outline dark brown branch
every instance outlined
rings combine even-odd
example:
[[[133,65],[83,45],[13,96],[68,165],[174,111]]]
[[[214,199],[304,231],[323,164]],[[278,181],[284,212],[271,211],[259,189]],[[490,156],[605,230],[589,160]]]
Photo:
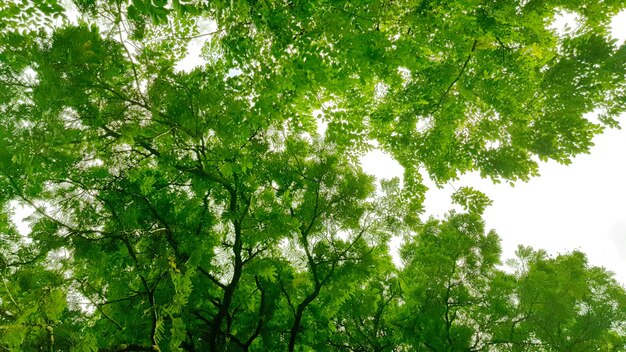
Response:
[[[280,277],[280,275],[277,276],[277,277],[281,291],[285,295],[287,302],[293,313],[295,316],[295,309],[290,299],[290,297]]]
[[[174,234],[172,229],[162,216],[159,213],[156,208],[152,205],[147,197],[143,196],[141,198],[148,207],[150,211],[155,218],[165,228],[166,238],[168,243],[172,247],[175,256],[177,260],[181,260],[181,254],[179,250],[179,246],[178,243],[174,237]]]
[[[192,314],[200,320],[204,322],[205,323],[210,326],[212,323],[212,321],[203,316],[200,312],[194,310],[193,312],[192,310]]]
[[[177,38],[180,40],[190,40],[200,38],[202,37],[214,35],[224,31],[227,28],[223,28],[215,31],[204,33],[199,34],[191,36],[181,37]]]
[[[144,288],[146,291],[145,293],[148,299],[150,305],[150,309],[152,324],[151,326],[150,339],[153,345],[157,346],[156,337],[158,320],[158,316],[156,310],[154,294],[153,290],[148,283],[144,276],[138,273],[138,275]],[[127,237],[122,237],[122,240],[126,247],[130,255],[138,269],[140,268],[139,261],[135,252],[130,242]]]
[[[222,341],[220,340],[222,333],[221,327],[224,320],[227,316],[234,296],[235,291],[238,285],[242,275],[244,265],[242,255],[243,242],[242,233],[242,222],[250,207],[251,198],[248,198],[244,209],[238,218],[234,218],[232,222],[235,234],[235,239],[232,247],[232,251],[234,256],[233,273],[230,283],[226,285],[220,305],[211,325],[209,340],[209,345],[210,351],[220,351],[222,348]],[[227,183],[224,187],[230,192],[230,197],[229,212],[234,216],[238,209],[238,195],[236,189],[231,185]]]
[[[261,299],[259,305],[259,315],[257,325],[253,333],[244,344],[246,351],[254,340],[259,336],[262,329],[265,321],[266,309],[266,293],[261,284],[257,276],[255,276],[255,282],[257,287],[261,293]]]
[[[455,78],[449,85],[445,91],[441,96],[435,108],[431,113],[431,115],[435,113],[439,110],[441,106],[443,101],[450,91],[459,80],[463,74],[472,56],[472,54],[475,50],[477,45],[477,40],[474,40],[471,50],[463,64],[458,74]]]
[[[223,289],[227,288],[226,287],[226,285],[225,285],[203,268],[201,266],[197,266],[197,268],[199,271],[201,273],[211,280],[213,283]]]
[[[304,248],[308,264],[314,279],[314,289],[298,306],[295,312],[294,319],[290,332],[290,336],[288,348],[288,352],[293,352],[295,348],[296,337],[300,329],[302,319],[304,312],[308,305],[316,299],[319,294],[322,287],[333,273],[334,269],[334,262],[330,272],[324,279],[320,281],[317,270],[317,266],[320,263],[316,263],[310,251],[309,247],[308,236],[318,216],[320,192],[319,186],[316,189],[316,194],[315,205],[313,211],[312,220],[306,228],[301,227],[301,241]]]
[[[124,23],[122,15],[121,2],[118,2],[117,5],[118,14],[119,18],[119,22],[117,23],[119,35],[119,41],[122,47],[126,53],[132,69],[137,90],[138,93],[145,102],[147,101],[143,95],[141,91],[141,87],[135,63],[132,55],[126,46],[125,42],[122,35],[122,27],[124,27],[124,31],[128,34],[129,32]]]

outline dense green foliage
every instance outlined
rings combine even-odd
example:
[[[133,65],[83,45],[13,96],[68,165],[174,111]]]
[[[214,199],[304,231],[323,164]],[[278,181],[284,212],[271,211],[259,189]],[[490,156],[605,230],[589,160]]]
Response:
[[[62,6],[53,0],[0,4],[0,281],[0,351],[618,351],[626,349],[626,292],[606,270],[590,266],[582,252],[555,256],[520,246],[517,259],[504,271],[498,235],[485,230],[481,215],[490,202],[482,192],[462,187],[452,198],[460,207],[439,219],[420,220],[425,190],[422,173],[441,184],[473,170],[497,182],[523,180],[537,174],[537,162],[550,159],[565,163],[589,149],[593,135],[618,124],[615,118],[625,109],[626,46],[617,47],[607,28],[612,16],[624,8],[623,0],[437,1],[257,1],[75,0]],[[405,168],[404,178],[380,182],[363,172],[357,159],[375,146],[389,153]],[[34,208],[29,236],[20,235],[10,219],[15,203]],[[190,42],[202,39],[205,64],[189,70],[178,69]],[[578,14],[579,26],[559,36],[551,25],[560,13]],[[393,264],[388,241],[401,236],[400,267]],[[600,114],[599,123],[587,119],[590,113]]]

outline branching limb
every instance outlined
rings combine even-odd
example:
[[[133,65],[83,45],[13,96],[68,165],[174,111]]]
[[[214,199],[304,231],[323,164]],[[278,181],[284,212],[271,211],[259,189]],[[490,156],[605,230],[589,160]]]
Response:
[[[463,64],[458,74],[455,78],[449,85],[445,91],[441,96],[435,108],[431,113],[431,115],[435,113],[439,110],[442,105],[442,103],[445,98],[454,86],[459,80],[465,71],[474,51],[475,51],[478,41],[474,40],[471,50]]]

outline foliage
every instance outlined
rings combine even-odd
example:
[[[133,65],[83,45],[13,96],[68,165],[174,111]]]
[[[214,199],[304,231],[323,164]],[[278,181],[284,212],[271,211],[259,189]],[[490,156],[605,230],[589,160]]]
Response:
[[[611,17],[624,8],[621,1],[436,1],[134,1],[76,0],[72,3],[34,0],[0,6],[0,190],[0,275],[0,349],[10,351],[422,351],[616,351],[624,348],[625,292],[606,270],[589,266],[582,252],[554,256],[521,247],[515,273],[502,271],[498,235],[486,229],[481,217],[491,200],[479,191],[463,187],[452,197],[464,212],[450,212],[442,219],[420,220],[425,191],[422,171],[440,184],[473,170],[498,182],[524,180],[537,174],[538,159],[568,163],[574,155],[588,152],[593,136],[615,122],[625,107],[626,46],[616,47],[607,30]],[[359,166],[359,157],[376,146],[389,153],[405,168],[403,179],[383,180],[380,185]],[[10,218],[16,203],[33,209],[30,234],[21,236]],[[579,27],[560,36],[550,25],[563,10],[580,15]],[[190,45],[201,45],[206,63],[194,68],[179,66]],[[388,242],[394,237],[402,238],[400,267],[393,264]],[[599,123],[586,118],[591,112],[600,113]]]

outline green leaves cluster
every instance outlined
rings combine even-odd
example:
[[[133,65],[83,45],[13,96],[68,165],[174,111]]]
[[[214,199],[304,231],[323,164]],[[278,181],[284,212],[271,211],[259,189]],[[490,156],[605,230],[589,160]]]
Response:
[[[501,270],[499,240],[495,232],[486,232],[481,217],[491,200],[480,192],[463,186],[452,198],[465,212],[450,212],[443,220],[419,220],[426,190],[422,171],[440,184],[473,170],[496,181],[526,180],[537,173],[537,159],[567,163],[575,155],[587,152],[594,135],[611,126],[624,108],[625,46],[617,47],[609,35],[608,22],[623,6],[622,2],[517,1],[349,1],[115,1],[76,0],[77,24],[69,24],[72,13],[56,3],[36,1],[20,8],[11,3],[0,9],[0,45],[0,193],[3,216],[0,220],[0,349],[15,351],[336,351],[616,351],[624,348],[624,291],[605,270],[589,266],[581,252],[551,257],[542,252],[521,247],[514,274]],[[405,169],[403,180],[383,180],[380,187],[360,167],[358,158],[376,146],[391,154]],[[191,42],[203,38],[206,64],[186,71],[177,68]],[[33,208],[30,235],[19,235],[9,216],[15,203]],[[562,10],[580,14],[580,28],[561,37],[549,25]],[[393,264],[389,244],[392,237],[402,238],[400,267]],[[599,111],[601,126],[584,116]],[[35,19],[46,27],[44,31],[32,31]]]

